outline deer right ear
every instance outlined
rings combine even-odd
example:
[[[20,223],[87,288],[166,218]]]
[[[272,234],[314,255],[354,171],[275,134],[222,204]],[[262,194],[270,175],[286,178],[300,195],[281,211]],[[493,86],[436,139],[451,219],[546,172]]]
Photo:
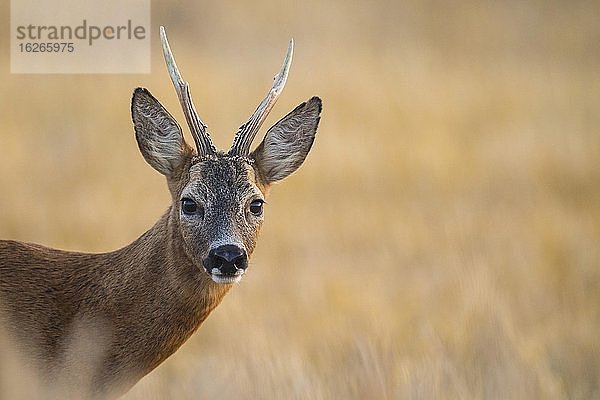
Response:
[[[252,152],[251,157],[255,162],[259,173],[263,181],[268,184],[281,180],[297,170],[304,161],[312,146],[320,118],[322,107],[321,98],[313,97],[309,100],[301,104],[269,129],[260,145]]]
[[[144,158],[152,167],[165,176],[170,177],[176,173],[191,153],[191,150],[184,140],[181,128],[177,122],[172,116],[146,88],[136,88],[133,93],[131,109],[137,143]]]

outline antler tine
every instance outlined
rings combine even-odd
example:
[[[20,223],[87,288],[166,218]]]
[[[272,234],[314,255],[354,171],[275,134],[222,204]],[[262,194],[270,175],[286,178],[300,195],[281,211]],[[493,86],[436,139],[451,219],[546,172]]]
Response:
[[[274,78],[273,86],[259,105],[248,121],[240,127],[235,137],[232,145],[228,154],[244,156],[248,154],[252,142],[262,124],[275,104],[285,85],[292,60],[294,43],[292,38],[290,39],[286,55],[280,70]]]
[[[182,107],[184,114],[197,148],[198,155],[204,155],[216,152],[216,149],[211,140],[206,130],[207,126],[199,117],[192,100],[189,89],[189,84],[183,78],[176,64],[174,57],[170,48],[164,26],[160,26],[160,35],[166,66]]]

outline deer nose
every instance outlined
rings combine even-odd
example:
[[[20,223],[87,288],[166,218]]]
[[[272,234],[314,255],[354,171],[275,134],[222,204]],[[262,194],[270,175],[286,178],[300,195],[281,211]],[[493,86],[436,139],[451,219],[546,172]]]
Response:
[[[235,274],[237,270],[244,270],[247,266],[247,256],[245,250],[235,245],[222,245],[210,250],[209,255],[209,260],[212,268],[217,268],[222,274],[231,275]]]

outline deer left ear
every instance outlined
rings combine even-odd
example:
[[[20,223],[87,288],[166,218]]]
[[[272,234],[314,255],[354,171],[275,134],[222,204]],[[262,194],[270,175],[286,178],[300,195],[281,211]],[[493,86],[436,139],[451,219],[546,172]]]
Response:
[[[182,130],[175,119],[171,115],[149,91],[143,88],[136,88],[133,94],[131,109],[136,138],[140,151],[148,163],[160,173],[168,177],[173,177],[191,154],[191,150],[184,140]]]
[[[301,104],[269,129],[260,145],[249,155],[254,160],[260,176],[267,185],[285,178],[298,169],[304,161],[312,146],[320,118],[322,107],[321,98],[313,97],[309,100]]]

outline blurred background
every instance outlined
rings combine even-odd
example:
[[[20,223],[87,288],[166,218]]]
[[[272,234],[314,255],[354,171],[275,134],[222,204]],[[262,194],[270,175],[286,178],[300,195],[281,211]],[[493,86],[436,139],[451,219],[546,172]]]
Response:
[[[153,225],[169,204],[165,180],[144,162],[135,143],[129,112],[131,92],[137,86],[147,87],[183,123],[183,116],[161,58],[157,26],[164,24],[184,77],[190,82],[196,105],[218,146],[227,149],[238,126],[246,120],[270,86],[291,36],[296,40],[294,61],[286,89],[265,125],[271,124],[313,94],[323,98],[324,109],[315,145],[302,169],[272,190],[261,237],[248,273],[197,332],[175,355],[136,385],[125,399],[395,399],[600,399],[600,5],[594,1],[301,1],[209,2],[208,1],[152,1],[152,73],[148,75],[10,75],[8,54],[9,26],[3,25],[0,88],[0,237],[89,252],[109,251],[128,244]],[[8,1],[0,8],[4,22],[9,20]]]

